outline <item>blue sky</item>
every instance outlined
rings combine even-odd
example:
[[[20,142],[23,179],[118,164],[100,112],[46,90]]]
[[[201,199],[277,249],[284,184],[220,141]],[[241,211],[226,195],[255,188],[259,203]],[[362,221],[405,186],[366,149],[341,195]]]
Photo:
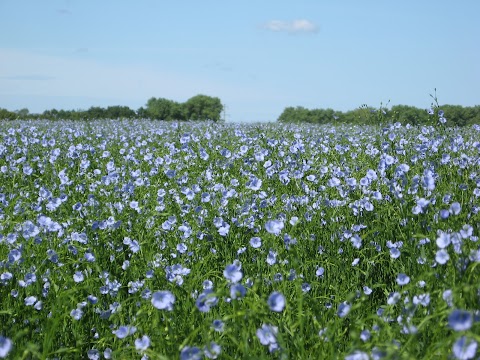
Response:
[[[480,1],[413,0],[393,1],[325,0],[193,1],[51,0],[0,0],[0,107],[14,110],[26,107],[32,112],[41,112],[46,109],[87,109],[92,106],[126,105],[136,110],[151,97],[162,97],[182,102],[197,94],[217,96],[226,104],[227,121],[275,121],[285,107],[331,108],[344,111],[366,104],[379,107],[380,103],[404,104],[427,108],[431,102],[430,95],[436,87],[439,102],[467,106],[480,104],[479,88],[480,80]]]

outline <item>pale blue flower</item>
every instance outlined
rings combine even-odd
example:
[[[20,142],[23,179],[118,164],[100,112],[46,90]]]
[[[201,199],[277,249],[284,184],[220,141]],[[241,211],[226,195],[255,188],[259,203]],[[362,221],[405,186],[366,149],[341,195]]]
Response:
[[[113,334],[117,336],[117,338],[122,339],[126,337],[135,333],[136,331],[136,327],[132,326],[121,326],[116,330],[112,331]]]
[[[387,300],[387,304],[389,305],[393,305],[397,303],[400,299],[401,297],[400,293],[396,292],[392,292],[394,293],[390,293]]]
[[[396,280],[397,284],[402,286],[408,284],[410,281],[410,277],[405,274],[402,273],[398,274],[398,275]]]
[[[464,336],[462,336],[454,343],[453,348],[453,353],[456,359],[462,360],[466,360],[473,359],[476,354],[478,345],[476,341],[468,338]]]
[[[98,350],[94,349],[91,349],[87,351],[87,356],[89,360],[99,360],[100,358],[100,352]]]
[[[153,292],[151,302],[154,307],[161,310],[166,310],[170,311],[173,310],[173,305],[175,301],[175,297],[174,294],[169,291],[158,291],[154,293]]]
[[[389,249],[390,255],[391,258],[396,259],[400,257],[401,253],[401,252],[398,248],[394,247],[393,247]]]
[[[443,209],[441,209],[439,213],[439,215],[442,220],[447,220],[450,215],[450,214],[449,210]]]
[[[438,264],[443,265],[447,263],[450,258],[450,257],[448,253],[445,249],[440,249],[442,250],[438,250],[436,254],[435,259]]]
[[[245,296],[246,292],[246,290],[244,286],[238,283],[232,283],[230,287],[230,297],[233,299],[242,298]]]
[[[342,302],[339,306],[337,311],[337,315],[341,318],[342,318],[348,315],[349,311],[350,313],[351,306],[352,305],[347,302]]]
[[[231,226],[227,223],[225,222],[218,228],[218,232],[220,236],[225,236],[229,233],[230,227]]]
[[[311,285],[308,283],[302,283],[302,284],[301,288],[303,293],[306,293],[310,291],[311,289]]]
[[[279,292],[274,291],[276,292],[271,293],[267,301],[267,303],[271,311],[280,312],[284,310],[286,303],[284,295]]]
[[[322,267],[318,267],[316,271],[316,276],[319,277],[323,277],[325,272],[325,269]]]
[[[266,222],[265,227],[266,231],[271,234],[278,235],[279,235],[284,227],[284,222],[280,220],[270,220]]]
[[[362,244],[362,240],[360,236],[358,234],[354,234],[351,238],[350,241],[351,241],[354,248],[359,249],[361,248]]]
[[[450,314],[448,318],[448,323],[449,327],[453,329],[455,331],[463,331],[468,330],[472,327],[473,323],[473,316],[471,312],[463,310],[453,310]]]
[[[77,271],[73,276],[73,278],[75,282],[75,283],[79,283],[84,281],[84,276],[82,272],[81,271]]]
[[[28,306],[33,306],[37,300],[38,299],[34,296],[30,296],[25,298],[25,305]]]
[[[217,319],[212,322],[212,327],[215,331],[219,332],[223,332],[224,330],[224,325],[225,325],[223,321],[218,319]]]
[[[245,187],[252,190],[256,191],[260,190],[260,189],[262,185],[262,180],[254,176],[252,176],[246,184]]]
[[[449,307],[452,307],[453,305],[453,291],[450,289],[448,289],[444,291],[442,295],[443,300],[446,302]]]
[[[351,354],[346,356],[345,359],[346,360],[368,360],[370,359],[368,354],[364,352],[360,351],[356,350],[358,351],[355,351]]]
[[[456,202],[452,203],[449,210],[451,214],[456,215],[458,215],[461,211],[461,207],[460,203]]]
[[[449,246],[451,242],[451,237],[449,233],[446,233],[442,231],[443,232],[440,232],[436,240],[436,243],[439,248],[443,249]]]
[[[223,273],[225,278],[231,282],[233,283],[237,283],[238,282],[242,279],[243,275],[241,271],[241,263],[238,261],[236,261],[232,264],[227,265]]]
[[[203,354],[201,350],[197,347],[194,347],[186,346],[181,350],[180,355],[180,360],[201,360]]]
[[[416,305],[421,305],[427,307],[430,302],[430,296],[427,292],[426,294],[415,295],[413,298],[413,304]]]
[[[471,225],[465,224],[460,231],[460,234],[463,239],[465,239],[470,238],[473,234],[473,228]]]
[[[96,259],[92,252],[88,251],[84,254],[85,261],[86,260],[88,262],[95,262]]]
[[[139,338],[135,340],[135,346],[136,350],[142,352],[147,350],[150,345],[150,339],[147,335],[143,335],[142,338]]]
[[[367,286],[363,286],[363,290],[366,296],[367,294],[367,296],[370,295],[373,291],[373,290]]]
[[[212,307],[218,304],[218,299],[215,295],[211,289],[205,289],[198,297],[195,303],[199,311],[204,312],[209,312],[211,308]]]
[[[371,334],[369,330],[366,329],[364,330],[360,333],[360,339],[365,342],[369,340],[371,336]]]
[[[264,324],[263,323],[261,329],[257,329],[256,334],[259,340],[262,345],[269,346],[269,350],[272,352],[279,348],[278,347],[276,335],[278,334],[278,328],[275,326]]]
[[[73,309],[70,313],[70,314],[73,319],[78,321],[79,320],[82,318],[84,313],[83,312],[80,308],[76,308],[78,309]]]
[[[270,249],[266,260],[267,264],[271,266],[275,264],[277,261],[276,256],[277,258],[277,253],[271,249]]]
[[[214,342],[210,342],[209,344],[204,347],[204,354],[207,358],[212,359],[217,359],[221,352],[221,346]]]
[[[202,284],[203,289],[213,289],[214,285],[212,281],[210,280],[205,280]]]
[[[27,239],[30,238],[37,236],[40,232],[40,230],[35,224],[30,221],[25,221],[22,226],[23,232],[23,237]]]
[[[260,248],[262,244],[261,238],[257,237],[254,237],[250,239],[250,246],[254,248]]]
[[[12,340],[8,338],[1,335],[0,336],[0,358],[6,358],[13,346]]]

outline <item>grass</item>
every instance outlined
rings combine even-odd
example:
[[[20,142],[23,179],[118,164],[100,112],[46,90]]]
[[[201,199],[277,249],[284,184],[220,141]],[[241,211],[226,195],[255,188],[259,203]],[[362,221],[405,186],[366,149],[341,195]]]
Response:
[[[13,359],[137,358],[160,359],[185,359],[216,358],[215,351],[220,349],[219,359],[260,359],[379,358],[411,359],[474,358],[479,337],[480,295],[479,204],[480,188],[478,127],[446,129],[441,127],[373,126],[245,125],[116,121],[75,122],[19,121],[0,124],[0,354]],[[157,291],[168,291],[175,299],[170,310],[153,299]],[[272,309],[269,298],[276,291],[283,296],[285,306]],[[277,233],[266,224],[273,219],[284,225]],[[239,280],[225,274],[226,267],[233,264]],[[261,238],[261,247],[250,246],[252,237]],[[231,294],[231,286],[241,284],[238,293]],[[466,311],[463,318],[457,319],[458,311]],[[410,281],[402,282],[404,273]]]

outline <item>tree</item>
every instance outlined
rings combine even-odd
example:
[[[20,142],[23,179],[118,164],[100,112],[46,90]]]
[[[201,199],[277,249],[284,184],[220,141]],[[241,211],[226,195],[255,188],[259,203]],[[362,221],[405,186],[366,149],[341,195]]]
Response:
[[[58,118],[59,112],[59,111],[55,109],[50,109],[52,110],[45,110],[41,115],[42,118],[47,119],[53,120]]]
[[[87,115],[88,118],[93,119],[103,119],[107,118],[105,109],[100,107],[94,107],[92,106],[86,111]]]
[[[187,100],[183,105],[186,119],[191,120],[206,120],[219,121],[221,117],[221,113],[223,109],[223,106],[219,98],[200,94],[193,97]]]
[[[289,123],[296,122],[296,116],[297,112],[296,108],[292,107],[288,107],[286,108],[285,108],[277,120],[277,121],[285,123]]]
[[[15,112],[19,118],[24,118],[28,117],[29,113],[29,110],[27,108],[23,108],[19,110],[16,110]]]
[[[17,118],[18,116],[17,114],[6,109],[2,108],[0,108],[0,120],[13,120]]]
[[[176,106],[177,106],[175,102],[171,100],[163,98],[158,98],[152,97],[147,101],[146,108],[146,112],[150,118],[162,120],[177,120],[179,119],[174,119],[175,115],[179,116]]]
[[[105,111],[106,117],[110,119],[123,118],[134,118],[136,115],[135,111],[131,109],[127,106],[109,106]]]
[[[393,113],[396,120],[404,124],[408,123],[414,125],[425,124],[429,121],[429,117],[428,112],[424,109],[420,109],[413,106],[403,105],[395,105],[391,107],[391,112]]]
[[[447,120],[447,124],[450,123],[456,126],[465,126],[467,122],[469,113],[468,109],[458,105],[443,105],[438,108],[444,111],[444,115]]]

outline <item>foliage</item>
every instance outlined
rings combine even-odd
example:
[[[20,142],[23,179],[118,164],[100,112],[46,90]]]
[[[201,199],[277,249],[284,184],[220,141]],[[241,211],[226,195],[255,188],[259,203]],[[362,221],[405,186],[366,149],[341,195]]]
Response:
[[[217,122],[221,120],[221,114],[223,107],[219,98],[202,95],[197,95],[187,100],[185,103],[179,103],[169,99],[152,97],[147,102],[146,107],[142,107],[135,111],[126,106],[109,106],[106,108],[91,106],[88,110],[60,110],[54,109],[46,110],[41,114],[30,113],[27,108],[12,112],[0,108],[0,120],[5,119],[28,119],[69,120],[115,119],[147,119],[166,120],[170,121],[177,120],[209,120]]]
[[[428,109],[420,109],[413,106],[403,105],[394,105],[389,109],[385,106],[381,105],[378,109],[365,104],[358,108],[347,112],[334,111],[331,109],[307,109],[303,107],[286,107],[277,120],[282,123],[311,123],[315,124],[338,123],[363,124],[389,124],[397,122],[402,124],[419,125],[423,125],[430,124],[432,119],[428,112]],[[445,126],[463,126],[467,125],[480,124],[480,105],[472,107],[464,107],[457,105],[444,105],[440,106],[437,102],[434,107],[441,108],[444,112],[444,116],[447,121]]]
[[[480,283],[480,221],[479,126],[452,127],[391,124],[384,126],[288,124],[239,125],[205,122],[174,122],[117,120],[61,121],[32,120],[0,122],[0,356],[15,359],[98,359],[102,357],[116,359],[195,359],[206,358],[231,359],[468,359],[478,357]],[[432,123],[440,122],[443,114],[435,105],[429,116]],[[382,116],[365,107],[357,112],[373,120]]]
[[[145,112],[149,118],[163,120],[203,120],[220,121],[223,108],[220,99],[216,97],[212,97],[200,94],[189,99],[184,103],[180,103],[170,100],[162,98],[152,98],[148,100],[146,107]]]
[[[210,120],[215,122],[220,121],[221,117],[221,113],[223,109],[223,106],[219,98],[202,95],[196,95],[186,101],[183,105],[185,113],[186,118],[190,120]]]
[[[0,120],[13,120],[18,118],[18,116],[16,113],[6,110],[8,109],[0,108]]]
[[[152,97],[147,101],[145,112],[148,118],[156,119],[161,120],[184,120],[185,116],[182,104],[174,101],[162,98],[156,98]]]

